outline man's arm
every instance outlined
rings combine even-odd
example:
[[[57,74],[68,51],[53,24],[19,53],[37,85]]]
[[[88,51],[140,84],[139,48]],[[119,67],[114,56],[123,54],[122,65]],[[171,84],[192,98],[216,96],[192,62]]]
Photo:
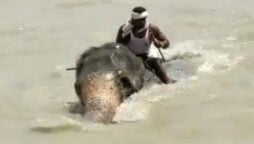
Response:
[[[116,38],[116,42],[121,44],[126,45],[128,44],[129,40],[130,39],[128,35],[124,37],[122,36],[123,32],[122,30],[123,26],[123,24],[118,30],[117,37]]]
[[[164,48],[164,49],[169,47],[170,46],[170,42],[167,37],[166,37],[164,33],[162,33],[160,29],[155,25],[151,25],[151,28],[153,32],[153,41],[156,47],[160,48],[160,47]]]

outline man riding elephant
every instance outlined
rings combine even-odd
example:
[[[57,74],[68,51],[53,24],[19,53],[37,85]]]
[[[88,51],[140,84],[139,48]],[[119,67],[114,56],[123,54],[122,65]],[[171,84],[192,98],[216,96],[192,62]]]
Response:
[[[149,23],[148,19],[148,15],[149,15],[147,11],[144,7],[138,6],[139,7],[134,7],[132,11],[131,18],[127,23],[119,27],[116,39],[116,43],[120,43],[128,47],[134,54],[143,59],[143,61],[147,69],[152,70],[161,81],[166,84],[171,83],[175,83],[176,81],[177,80],[170,79],[167,74],[165,70],[162,66],[160,60],[156,58],[149,57],[148,53],[152,43],[158,48],[164,48],[164,49],[168,48],[170,44],[168,39],[167,38],[160,30],[156,25]]]

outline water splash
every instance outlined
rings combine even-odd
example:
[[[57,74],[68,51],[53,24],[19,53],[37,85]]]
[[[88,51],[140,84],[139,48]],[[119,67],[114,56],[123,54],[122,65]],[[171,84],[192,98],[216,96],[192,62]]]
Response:
[[[214,51],[210,51],[205,53],[204,52],[205,60],[205,61],[198,69],[199,72],[208,73],[221,72],[225,72],[230,70],[237,64],[246,57],[243,56],[233,57],[228,56],[230,55],[228,54],[221,54]]]
[[[81,120],[79,120],[72,118],[64,116],[59,116],[61,117],[47,118],[38,118],[31,122],[31,130],[42,133],[53,133],[69,131],[75,131],[87,133],[98,131],[105,129],[106,127],[105,125],[97,123],[92,123],[87,121]]]

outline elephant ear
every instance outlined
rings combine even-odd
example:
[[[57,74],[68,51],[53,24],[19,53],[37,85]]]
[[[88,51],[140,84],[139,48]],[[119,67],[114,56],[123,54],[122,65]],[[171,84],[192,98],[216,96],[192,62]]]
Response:
[[[144,73],[145,69],[145,67],[143,59],[139,57],[137,57],[140,70],[141,70],[141,73]]]

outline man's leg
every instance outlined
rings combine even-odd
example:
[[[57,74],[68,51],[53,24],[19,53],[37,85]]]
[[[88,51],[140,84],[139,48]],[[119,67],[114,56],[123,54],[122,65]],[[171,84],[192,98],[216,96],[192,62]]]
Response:
[[[147,62],[149,65],[154,71],[154,72],[157,76],[164,84],[175,83],[176,81],[176,80],[169,78],[166,71],[162,66],[163,65],[161,65],[159,60],[154,58],[149,58],[147,61]]]

